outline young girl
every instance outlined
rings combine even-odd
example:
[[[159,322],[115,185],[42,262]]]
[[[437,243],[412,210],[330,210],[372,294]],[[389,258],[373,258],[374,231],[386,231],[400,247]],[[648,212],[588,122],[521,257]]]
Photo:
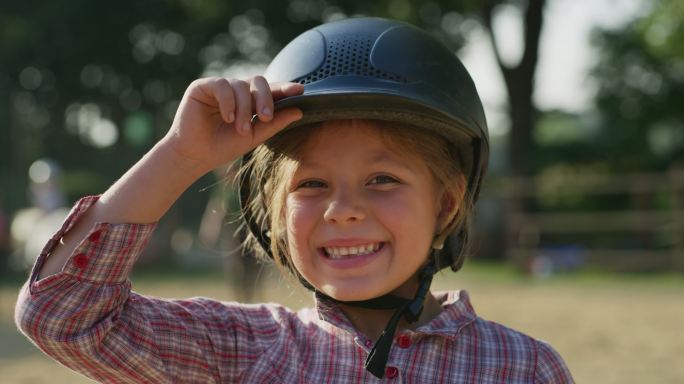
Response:
[[[373,382],[448,383],[565,383],[573,381],[561,357],[547,344],[476,316],[466,292],[431,293],[431,277],[446,265],[457,271],[463,261],[469,218],[488,157],[487,130],[481,103],[469,75],[455,56],[431,36],[404,23],[364,17],[327,24],[304,33],[281,51],[263,76],[246,80],[211,78],[194,81],[186,91],[169,133],[103,195],[79,200],[64,225],[42,251],[17,303],[16,322],[40,349],[68,367],[98,381],[114,383],[197,383],[220,382],[271,383]],[[161,216],[187,187],[208,171],[242,157],[239,182],[243,217],[249,230],[248,245],[293,275],[315,293],[316,308],[294,312],[276,304],[248,305],[207,299],[163,300],[131,292],[128,275]]]

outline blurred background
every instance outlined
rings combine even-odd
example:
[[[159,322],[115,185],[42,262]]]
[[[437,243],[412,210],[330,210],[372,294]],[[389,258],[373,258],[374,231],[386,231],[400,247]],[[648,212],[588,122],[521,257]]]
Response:
[[[243,77],[261,73],[280,48],[300,33],[323,22],[361,15],[390,17],[416,24],[438,37],[465,62],[482,96],[490,128],[492,152],[490,169],[477,207],[473,254],[462,272],[438,276],[437,286],[444,289],[468,288],[479,314],[550,341],[566,359],[578,382],[625,383],[684,383],[684,368],[677,362],[684,351],[684,165],[684,3],[678,0],[381,0],[377,1],[341,0],[234,1],[224,0],[121,0],[117,2],[5,0],[0,4],[0,370],[8,383],[88,382],[45,358],[16,332],[12,319],[15,296],[37,254],[80,196],[101,193],[166,133],[187,84],[201,76]],[[228,169],[219,169],[191,187],[162,221],[133,278],[137,290],[165,297],[209,296],[225,300],[276,301],[296,307],[310,305],[310,296],[267,266],[258,265],[238,251],[236,200]]]

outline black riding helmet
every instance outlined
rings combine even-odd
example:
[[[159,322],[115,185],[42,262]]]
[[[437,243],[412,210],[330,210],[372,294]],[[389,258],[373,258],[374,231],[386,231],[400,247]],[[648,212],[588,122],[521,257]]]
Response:
[[[273,60],[264,74],[268,82],[298,82],[305,85],[303,94],[278,101],[275,105],[276,110],[298,106],[303,112],[303,117],[286,128],[291,129],[302,125],[334,119],[355,118],[373,119],[406,123],[438,134],[457,147],[462,165],[468,181],[468,191],[475,201],[488,163],[489,149],[488,129],[482,105],[473,81],[463,65],[453,52],[436,39],[420,29],[402,22],[377,18],[353,18],[321,25],[305,32],[286,45]],[[267,228],[263,228],[252,219],[257,216],[247,205],[250,195],[248,171],[241,182],[241,211],[250,231],[256,238],[266,253],[271,254]],[[461,265],[456,256],[458,239],[452,234],[445,245],[439,267],[452,266],[457,268]]]
[[[321,25],[301,34],[281,50],[266,70],[265,77],[270,82],[298,82],[304,85],[303,94],[279,100],[275,105],[275,111],[295,106],[303,111],[303,117],[285,129],[294,129],[298,126],[335,119],[373,119],[408,124],[418,129],[424,129],[441,136],[457,149],[460,163],[468,181],[468,192],[476,200],[480,185],[488,164],[489,146],[488,131],[482,104],[470,75],[455,54],[435,38],[417,28],[402,22],[377,18],[353,18]],[[366,361],[367,370],[382,378],[394,331],[402,314],[411,322],[418,318],[434,272],[448,265],[457,270],[464,261],[459,253],[459,233],[453,233],[447,239],[442,252],[433,252],[430,258],[431,262],[421,273],[421,287],[413,300],[401,299],[388,295],[379,298],[348,304],[380,309],[394,308],[398,310]],[[270,248],[269,229],[255,219],[264,216],[265,207],[255,207],[249,204],[255,191],[250,190],[251,168],[243,171],[240,183],[241,212],[249,230],[267,254],[273,257]],[[314,289],[286,260],[280,260],[294,272],[308,289]],[[242,163],[250,158],[248,153]]]

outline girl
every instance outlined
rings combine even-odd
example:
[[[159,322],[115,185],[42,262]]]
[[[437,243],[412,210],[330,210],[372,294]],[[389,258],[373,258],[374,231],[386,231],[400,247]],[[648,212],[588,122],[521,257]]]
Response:
[[[429,35],[407,24],[381,19],[361,18],[327,24],[304,33],[283,49],[269,67],[265,76],[244,80],[215,78],[197,80],[188,87],[169,133],[103,195],[79,200],[64,225],[43,250],[17,302],[16,322],[38,347],[63,364],[98,381],[119,383],[224,382],[271,383],[372,382],[567,383],[573,380],[559,355],[547,344],[476,316],[465,291],[434,294],[429,290],[432,276],[446,265],[457,271],[463,262],[469,217],[488,158],[487,128],[479,97],[467,72],[455,56]],[[316,308],[294,312],[275,304],[247,305],[203,299],[163,300],[132,293],[127,276],[159,219],[185,189],[206,172],[243,156],[239,180],[243,217],[249,232],[247,243],[315,292]]]

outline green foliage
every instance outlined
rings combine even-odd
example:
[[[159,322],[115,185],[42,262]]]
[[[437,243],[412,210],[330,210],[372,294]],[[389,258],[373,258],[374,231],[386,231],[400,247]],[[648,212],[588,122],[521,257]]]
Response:
[[[684,18],[684,4],[677,0],[659,0],[653,2],[649,13],[618,30],[601,30],[596,32],[594,42],[600,53],[598,62],[592,74],[598,85],[596,105],[601,117],[601,130],[596,142],[605,161],[618,171],[649,170],[665,170],[674,162],[684,160],[684,117],[681,106],[684,99],[684,28],[681,22]]]
[[[450,1],[390,0],[367,2],[356,0],[323,1],[308,0],[232,2],[217,0],[123,0],[115,2],[72,1],[7,0],[0,4],[0,159],[0,202],[11,212],[26,204],[27,169],[34,160],[43,157],[54,158],[67,170],[75,175],[98,174],[98,181],[85,182],[81,176],[68,178],[65,186],[71,200],[83,193],[96,193],[120,175],[166,132],[185,88],[195,78],[209,74],[235,73],[235,65],[262,69],[283,45],[303,31],[323,22],[353,15],[366,15],[398,18],[417,24],[438,35],[456,51],[463,43],[465,12],[473,12],[475,2],[465,2],[457,5]]]

